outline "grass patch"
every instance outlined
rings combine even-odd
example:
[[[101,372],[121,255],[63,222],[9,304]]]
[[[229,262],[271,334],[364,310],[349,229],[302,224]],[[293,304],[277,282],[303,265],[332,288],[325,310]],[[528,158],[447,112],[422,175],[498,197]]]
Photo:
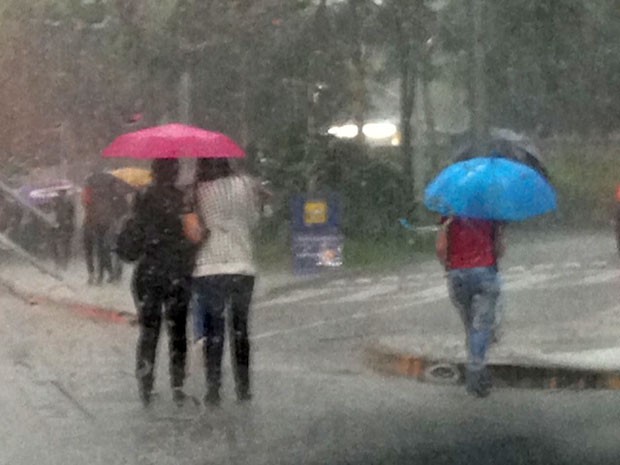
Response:
[[[351,270],[361,270],[376,271],[387,270],[404,266],[412,262],[414,254],[433,254],[435,237],[433,233],[416,234],[412,233],[398,237],[390,237],[382,239],[367,239],[359,238],[345,239],[344,246],[344,268]],[[267,271],[282,270],[292,270],[292,257],[289,243],[266,239],[257,242],[256,251],[256,259],[261,269]]]
[[[345,259],[345,267],[349,269],[384,270],[401,267],[412,263],[414,254],[425,253],[431,254],[434,249],[434,234],[420,234],[416,235],[412,233],[408,236],[373,240],[357,239],[352,239],[345,242],[345,247],[344,251]]]
[[[255,248],[255,258],[261,270],[275,271],[292,270],[292,262],[290,244],[288,241],[281,241],[265,239],[262,239],[257,241]]]
[[[549,148],[548,155],[545,159],[551,174],[552,181],[557,190],[559,209],[557,217],[561,223],[576,225],[592,225],[608,223],[613,211],[616,186],[620,184],[620,150],[615,146],[610,144],[582,143],[562,143]]]

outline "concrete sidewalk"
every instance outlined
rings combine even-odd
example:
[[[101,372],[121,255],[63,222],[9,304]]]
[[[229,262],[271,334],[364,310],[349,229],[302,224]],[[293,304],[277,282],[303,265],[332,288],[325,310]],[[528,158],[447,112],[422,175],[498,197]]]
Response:
[[[539,388],[577,388],[620,389],[620,306],[599,313],[593,318],[573,319],[555,323],[553,327],[535,322],[525,326],[522,321],[506,325],[498,342],[492,345],[489,351],[488,362],[496,386]],[[450,328],[447,332],[385,336],[368,345],[365,350],[365,360],[373,369],[386,374],[415,378],[420,381],[448,384],[458,384],[463,382],[467,357],[464,332]]]
[[[44,302],[51,305],[62,306],[87,315],[122,322],[131,322],[135,320],[136,310],[130,290],[130,282],[134,266],[124,265],[122,281],[112,284],[104,282],[100,285],[87,285],[87,274],[84,263],[77,259],[72,262],[67,270],[55,270],[63,277],[61,281],[40,271],[28,263],[9,253],[2,255],[2,266],[0,266],[0,285],[4,287],[20,298],[34,304]],[[254,298],[258,302],[273,295],[284,292],[293,287],[302,286],[325,279],[325,275],[296,276],[285,270],[280,272],[268,271],[259,273],[257,277]],[[54,265],[48,263],[47,266],[54,269]]]
[[[489,353],[489,363],[497,385],[549,388],[562,387],[620,388],[620,306],[618,302],[618,284],[620,280],[620,265],[613,237],[608,231],[558,233],[541,240],[542,231],[526,232],[512,231],[510,246],[502,262],[503,298],[507,307],[499,343],[492,346]],[[411,311],[402,323],[403,331],[378,337],[366,347],[366,361],[376,370],[395,375],[412,377],[422,381],[460,384],[466,359],[464,328],[448,296],[446,283],[444,279],[436,281],[417,293],[410,294]]]

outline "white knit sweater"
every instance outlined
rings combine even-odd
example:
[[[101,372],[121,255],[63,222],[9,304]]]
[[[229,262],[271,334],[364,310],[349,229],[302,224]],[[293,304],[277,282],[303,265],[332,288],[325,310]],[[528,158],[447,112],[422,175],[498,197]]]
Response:
[[[197,277],[218,274],[239,274],[254,275],[256,270],[253,258],[252,230],[259,220],[259,204],[256,192],[257,186],[255,180],[246,175],[235,175],[211,181],[202,183],[197,187],[196,206],[197,212],[205,226],[210,232],[208,237],[199,250],[193,275]]]

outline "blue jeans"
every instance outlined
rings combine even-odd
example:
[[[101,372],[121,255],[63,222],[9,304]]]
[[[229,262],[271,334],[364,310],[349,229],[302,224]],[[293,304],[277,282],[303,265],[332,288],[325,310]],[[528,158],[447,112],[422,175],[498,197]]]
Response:
[[[208,322],[206,307],[201,301],[204,297],[198,292],[194,283],[194,290],[192,293],[190,304],[190,310],[192,322],[194,342],[196,342],[206,337],[206,330]]]
[[[210,391],[218,392],[221,382],[223,347],[225,335],[225,313],[228,308],[229,318],[233,372],[237,387],[238,394],[242,397],[249,393],[250,383],[249,376],[250,354],[250,344],[248,332],[249,311],[254,285],[254,276],[234,274],[223,274],[198,277],[194,278],[192,286],[193,297],[192,308],[194,323],[195,337],[206,337],[204,349],[206,364],[207,383]]]
[[[468,360],[467,372],[473,374],[473,378],[480,378],[474,374],[479,373],[485,368],[487,351],[490,345],[495,322],[495,314],[500,292],[500,281],[496,267],[478,267],[480,268],[456,269],[448,271],[448,283],[451,300],[458,310],[465,327],[467,340]]]

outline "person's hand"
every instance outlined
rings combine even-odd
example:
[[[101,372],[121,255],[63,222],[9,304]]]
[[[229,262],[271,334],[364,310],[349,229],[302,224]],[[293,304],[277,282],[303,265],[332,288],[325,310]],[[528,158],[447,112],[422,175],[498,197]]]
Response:
[[[270,200],[273,196],[273,192],[268,188],[269,183],[268,181],[264,181],[257,184],[257,193],[262,203],[265,203]]]

